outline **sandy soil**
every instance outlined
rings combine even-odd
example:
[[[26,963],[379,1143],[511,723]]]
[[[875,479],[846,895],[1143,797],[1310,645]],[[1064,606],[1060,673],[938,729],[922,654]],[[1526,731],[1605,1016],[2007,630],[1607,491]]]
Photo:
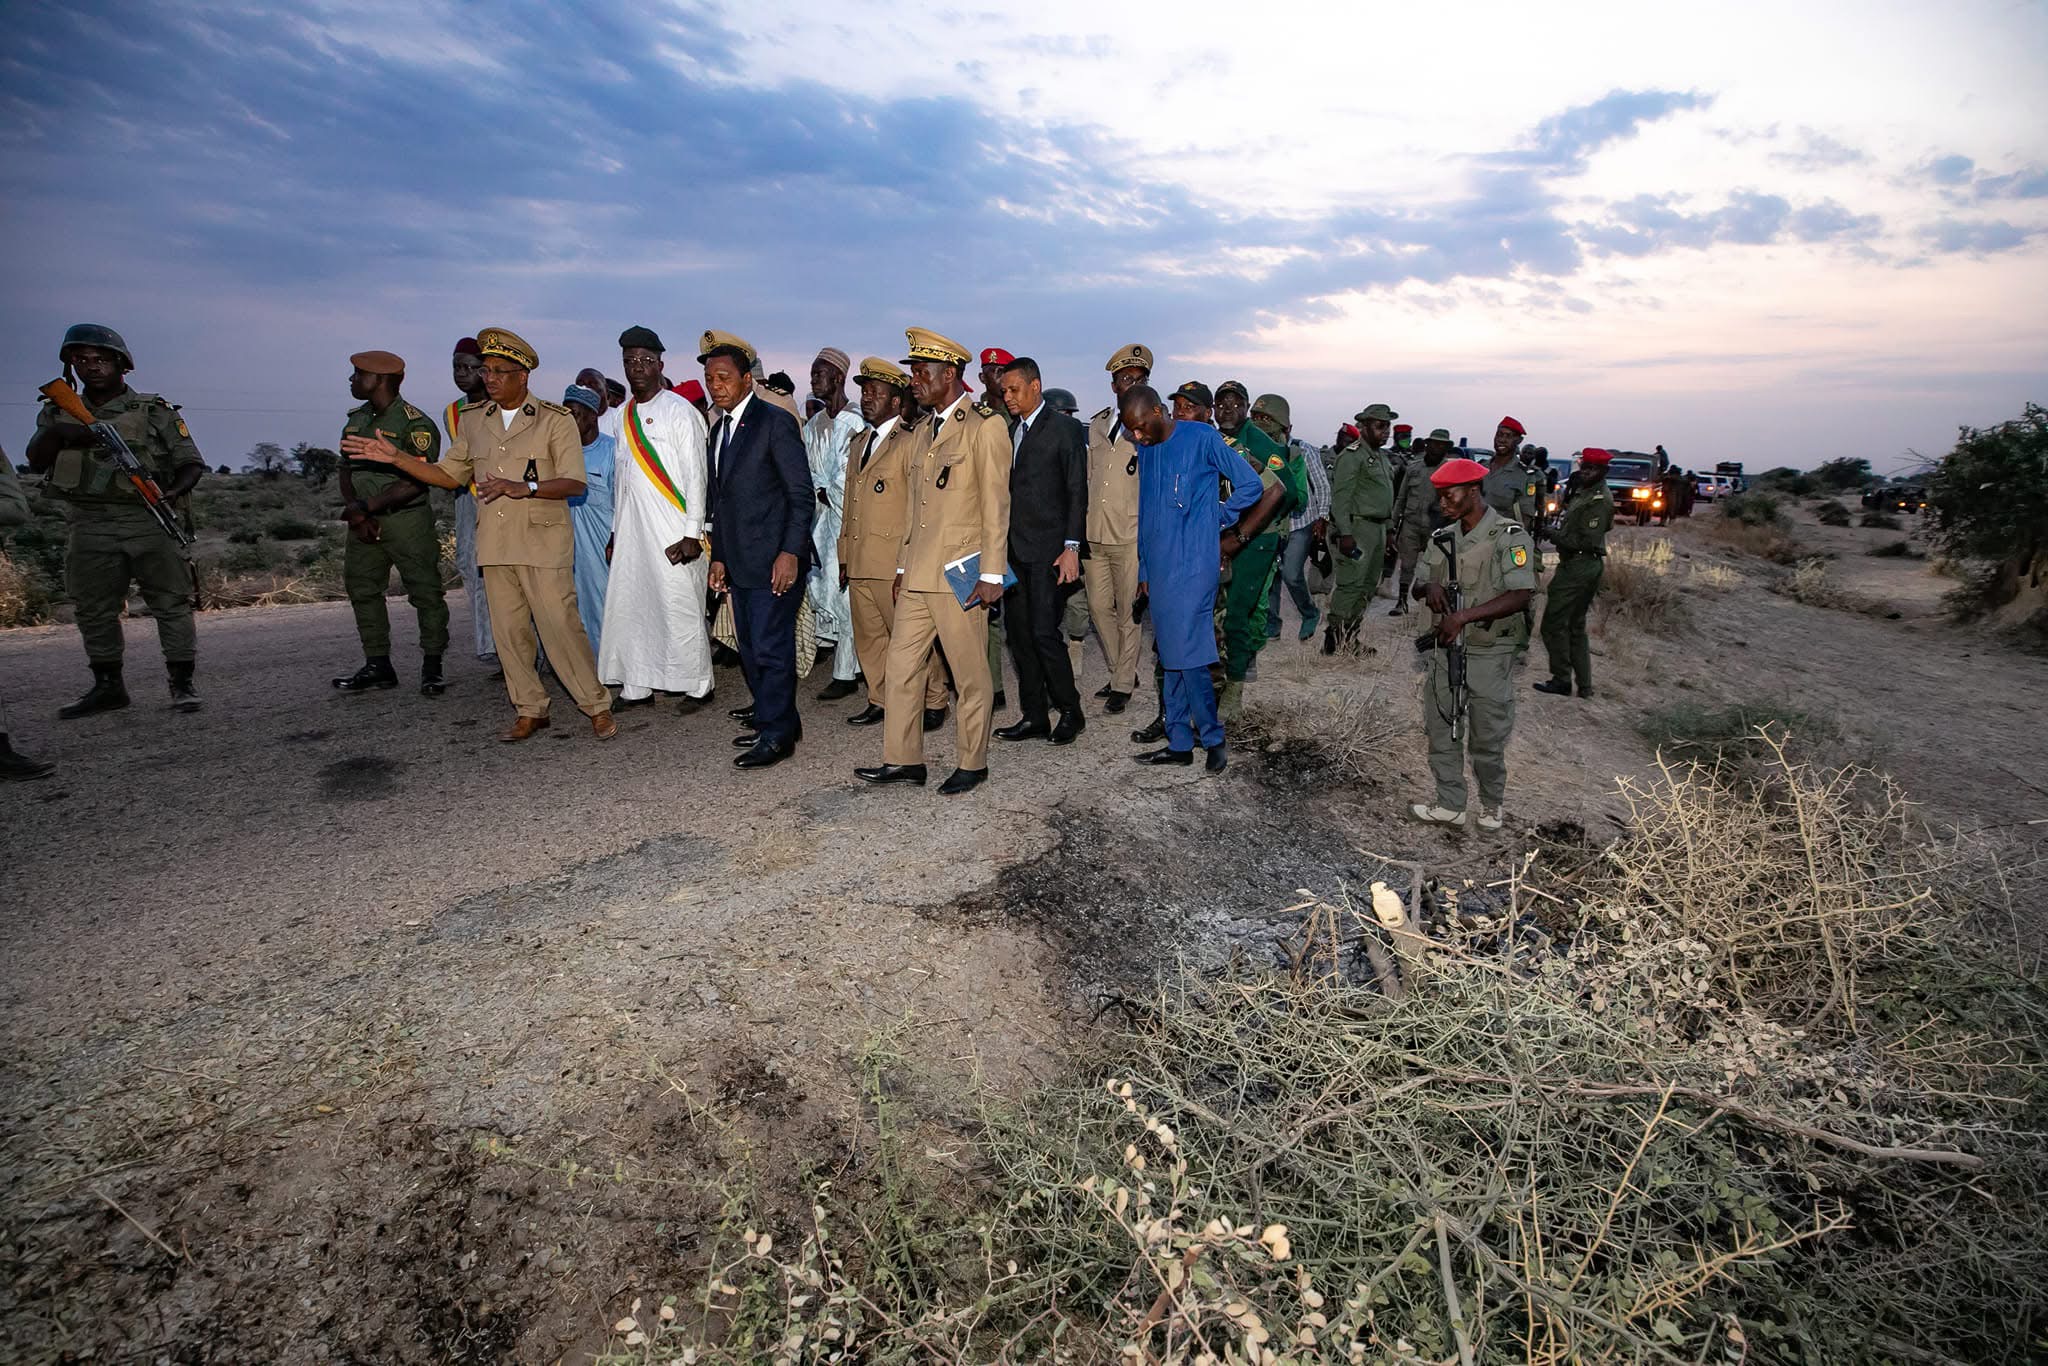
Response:
[[[52,713],[86,681],[74,632],[50,627],[0,636],[15,741],[61,764],[57,778],[0,790],[9,864],[0,974],[0,1358],[258,1362],[583,1360],[635,1293],[684,1287],[716,1222],[725,1157],[706,1144],[707,1125],[751,1145],[762,1198],[794,1201],[817,1175],[859,1179],[862,1058],[876,1040],[915,1059],[914,1099],[938,1154],[971,1129],[970,1082],[1015,1095],[1057,1066],[1073,1030],[1177,961],[1202,969],[1279,952],[1284,929],[1267,916],[1302,887],[1326,896],[1382,873],[1379,857],[1421,858],[1447,877],[1497,878],[1537,824],[1572,823],[1603,839],[1621,813],[1612,780],[1648,768],[1636,716],[1672,698],[1794,697],[1830,710],[1944,820],[1983,824],[2048,814],[2048,736],[2035,726],[2044,666],[1907,611],[1899,620],[1806,607],[1766,590],[1773,566],[1737,562],[1685,524],[1667,533],[1689,564],[1735,564],[1731,586],[1701,586],[1691,635],[1598,640],[1602,696],[1588,703],[1525,695],[1511,759],[1511,831],[1495,837],[1418,830],[1396,813],[1425,792],[1410,618],[1371,617],[1372,657],[1326,661],[1288,631],[1260,660],[1261,741],[1221,779],[1131,766],[1127,731],[1150,716],[1149,690],[1122,719],[1098,716],[1073,748],[997,745],[993,783],[968,799],[860,787],[849,770],[878,756],[879,737],[838,723],[858,703],[806,704],[807,738],[795,761],[760,775],[732,770],[724,716],[626,711],[618,742],[596,745],[564,702],[547,737],[515,748],[492,742],[510,710],[480,664],[458,658],[447,697],[334,695],[325,678],[355,663],[345,604],[209,614],[201,624],[204,713],[182,718],[165,710],[150,622],[129,622],[131,710],[64,725]],[[1856,560],[1858,592],[1908,605],[1931,595],[1920,561]],[[1335,717],[1385,737],[1348,779],[1315,729]],[[742,701],[735,671],[720,673],[721,701]]]

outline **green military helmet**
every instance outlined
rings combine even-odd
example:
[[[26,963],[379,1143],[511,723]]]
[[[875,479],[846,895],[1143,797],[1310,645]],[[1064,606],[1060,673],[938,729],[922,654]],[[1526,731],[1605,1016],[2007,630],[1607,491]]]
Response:
[[[135,364],[131,352],[121,335],[112,328],[99,324],[81,323],[70,326],[65,334],[59,353],[60,362],[69,363],[69,350],[75,346],[92,346],[113,351],[121,356],[127,369],[134,370]]]

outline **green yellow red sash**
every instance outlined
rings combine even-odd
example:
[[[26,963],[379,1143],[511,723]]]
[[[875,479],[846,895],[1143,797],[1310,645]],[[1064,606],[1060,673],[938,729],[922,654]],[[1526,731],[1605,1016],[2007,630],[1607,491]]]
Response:
[[[451,445],[459,427],[459,416],[463,401],[459,399],[449,403],[444,413],[444,427],[451,440]],[[479,491],[478,485],[472,480],[465,490],[474,497]]]
[[[661,461],[645,432],[638,410],[638,400],[627,404],[623,429],[627,446],[636,464],[643,474],[664,497],[679,511],[687,515],[688,511],[685,500]]]

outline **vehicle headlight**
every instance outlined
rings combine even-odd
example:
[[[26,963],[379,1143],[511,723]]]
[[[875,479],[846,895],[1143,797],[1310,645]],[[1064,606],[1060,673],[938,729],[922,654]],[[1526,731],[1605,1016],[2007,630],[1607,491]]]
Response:
[[[1633,488],[1631,491],[1631,497],[1636,500],[1642,500],[1650,497],[1649,490],[1642,488]]]

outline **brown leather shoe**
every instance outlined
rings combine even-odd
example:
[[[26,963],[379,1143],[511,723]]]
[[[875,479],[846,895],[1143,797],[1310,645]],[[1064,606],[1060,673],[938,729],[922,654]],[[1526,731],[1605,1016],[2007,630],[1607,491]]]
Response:
[[[618,735],[618,728],[612,713],[608,711],[591,716],[592,733],[597,740],[602,741],[614,738]]]
[[[514,743],[526,740],[550,726],[549,718],[543,717],[530,717],[522,715],[516,718],[512,725],[498,736],[502,743]]]

